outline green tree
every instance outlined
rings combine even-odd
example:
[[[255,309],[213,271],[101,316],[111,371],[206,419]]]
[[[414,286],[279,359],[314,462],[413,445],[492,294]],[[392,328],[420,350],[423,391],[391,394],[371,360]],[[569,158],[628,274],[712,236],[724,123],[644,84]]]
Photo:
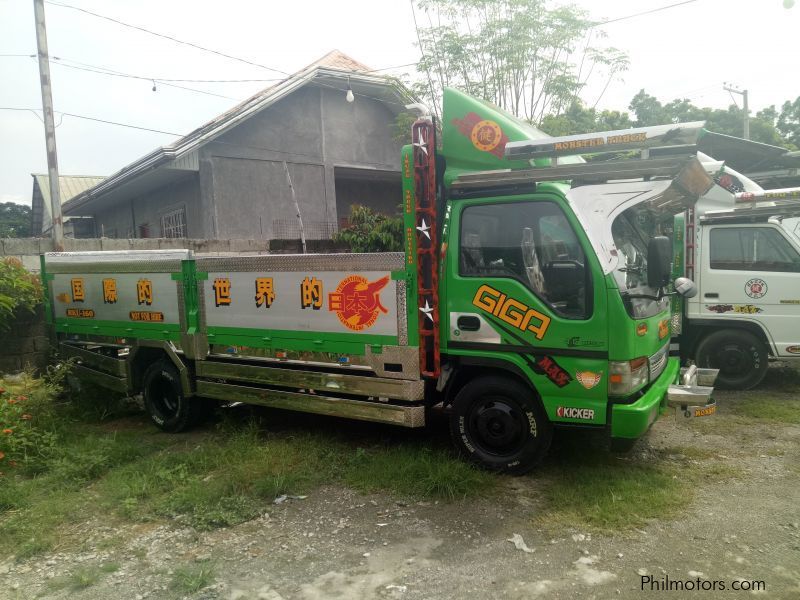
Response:
[[[786,101],[783,105],[780,113],[776,119],[778,132],[790,143],[796,148],[800,148],[800,96],[793,101]],[[772,106],[773,114],[776,112]]]
[[[639,127],[669,123],[675,123],[704,120],[708,130],[723,134],[739,137],[743,135],[744,111],[736,105],[731,105],[726,109],[716,109],[695,106],[687,99],[676,99],[664,104],[641,89],[631,101],[629,108],[635,116],[634,125]],[[754,141],[781,146],[787,146],[787,141],[781,136],[781,132],[775,123],[780,121],[773,106],[759,112],[750,119],[750,138]]]
[[[489,101],[533,123],[540,123],[546,114],[559,115],[573,104],[590,80],[606,80],[602,93],[629,65],[625,52],[609,47],[598,47],[603,35],[587,17],[586,12],[571,6],[548,8],[543,0],[414,0],[418,10],[415,14],[419,44],[423,57],[416,68],[424,77],[423,96],[437,108],[443,87],[456,87],[472,95]]]
[[[559,115],[546,115],[538,127],[546,133],[553,136],[562,136],[588,132],[605,131],[628,128],[632,126],[628,113],[608,110],[598,111],[593,108],[587,108],[576,99],[565,112]]]
[[[0,237],[29,237],[31,234],[30,230],[31,220],[31,207],[11,202],[0,203]]]
[[[403,251],[403,221],[401,217],[391,217],[377,213],[367,207],[353,204],[351,208],[348,226],[342,229],[333,236],[333,241],[347,244],[352,252],[380,252]]]

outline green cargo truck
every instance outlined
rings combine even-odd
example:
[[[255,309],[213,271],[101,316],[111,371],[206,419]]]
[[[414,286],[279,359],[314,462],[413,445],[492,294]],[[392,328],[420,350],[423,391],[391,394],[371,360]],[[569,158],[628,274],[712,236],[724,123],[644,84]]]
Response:
[[[62,355],[75,358],[75,374],[122,393],[141,393],[153,422],[166,431],[180,431],[193,422],[203,399],[244,403],[414,427],[424,426],[429,408],[442,404],[449,413],[454,442],[465,456],[486,468],[515,473],[527,472],[547,452],[554,425],[603,430],[622,445],[643,435],[662,410],[671,405],[687,417],[713,414],[713,370],[683,369],[669,355],[671,246],[659,229],[710,187],[710,178],[691,154],[665,159],[646,159],[649,147],[691,144],[696,131],[679,125],[547,139],[500,109],[447,89],[440,132],[431,118],[423,116],[413,125],[413,142],[401,155],[405,236],[405,252],[369,254],[202,256],[183,251],[52,253],[42,257],[42,275],[47,287],[47,312]],[[642,151],[642,158],[588,163],[564,156],[607,151]],[[674,288],[689,294],[693,284],[682,279]]]

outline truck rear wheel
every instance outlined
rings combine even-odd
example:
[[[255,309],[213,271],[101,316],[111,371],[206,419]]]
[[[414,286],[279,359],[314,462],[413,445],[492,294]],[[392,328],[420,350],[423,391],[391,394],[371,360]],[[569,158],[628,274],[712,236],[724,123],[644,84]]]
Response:
[[[193,404],[185,397],[180,381],[179,373],[173,364],[165,359],[160,359],[148,367],[143,376],[143,392],[145,409],[156,426],[167,432],[181,432],[190,426],[194,420],[195,412]]]
[[[731,389],[746,390],[754,387],[762,381],[768,368],[768,355],[766,345],[749,331],[730,329],[713,332],[701,340],[695,353],[695,357],[698,367],[720,369],[714,386],[723,389]]]
[[[453,404],[450,420],[451,435],[461,454],[485,469],[515,474],[525,474],[538,464],[547,452],[552,438],[552,427],[538,400],[530,389],[513,380],[501,377],[483,377],[467,384],[457,395]]]

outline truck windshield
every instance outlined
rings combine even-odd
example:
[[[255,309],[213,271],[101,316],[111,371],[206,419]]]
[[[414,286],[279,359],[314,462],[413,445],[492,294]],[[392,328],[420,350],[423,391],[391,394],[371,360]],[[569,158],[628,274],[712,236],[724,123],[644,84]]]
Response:
[[[667,296],[659,301],[654,299],[660,290],[647,286],[647,252],[648,240],[657,234],[656,219],[652,212],[640,205],[627,210],[617,217],[612,224],[612,234],[619,257],[617,266],[613,273],[625,306],[630,316],[637,319],[652,316],[667,309],[668,304]]]
[[[785,219],[784,219],[782,223],[784,230],[788,231],[793,238],[800,244],[800,218],[794,217]]]

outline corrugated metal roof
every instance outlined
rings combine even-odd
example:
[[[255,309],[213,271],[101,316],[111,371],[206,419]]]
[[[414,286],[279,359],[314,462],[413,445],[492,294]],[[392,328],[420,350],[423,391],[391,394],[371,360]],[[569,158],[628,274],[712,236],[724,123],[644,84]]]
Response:
[[[62,205],[70,199],[102,182],[106,178],[101,176],[63,176],[59,175],[60,193],[60,200]],[[50,195],[49,176],[46,174],[32,174],[37,183],[43,198],[45,204],[49,209],[51,196]]]

